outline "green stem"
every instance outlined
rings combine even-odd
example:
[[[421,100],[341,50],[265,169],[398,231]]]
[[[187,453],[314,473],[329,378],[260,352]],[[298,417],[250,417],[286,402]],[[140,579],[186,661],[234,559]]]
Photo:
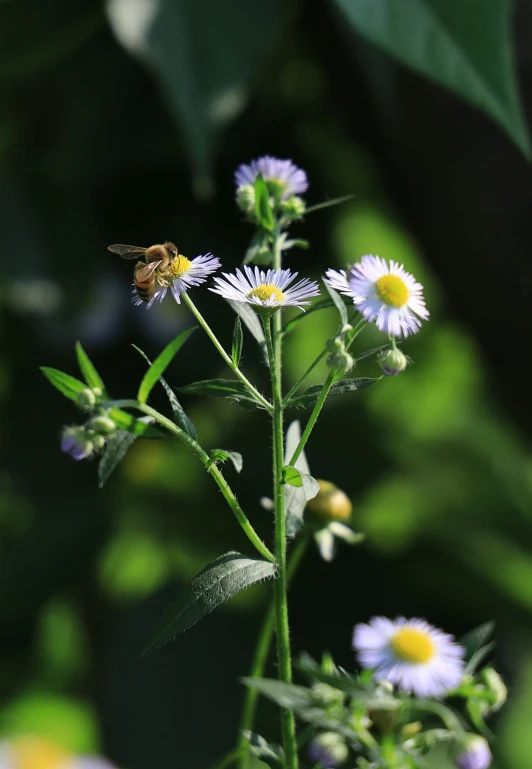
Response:
[[[223,359],[237,377],[246,387],[255,398],[270,414],[272,410],[272,404],[261,395],[250,381],[246,377],[221,345],[216,336],[199,311],[186,292],[182,295],[185,302]]]
[[[291,399],[303,384],[314,369],[327,354],[328,350],[324,349],[320,353],[290,390],[283,400],[283,406],[285,407]]]
[[[149,416],[186,444],[197,455],[217,484],[247,537],[261,555],[270,562],[275,562],[275,558],[256,532],[242,509],[229,485],[216,464],[212,463],[209,456],[198,443],[169,419],[146,404],[141,404],[134,400],[120,400],[110,402],[110,407],[136,409]]]
[[[273,467],[275,526],[275,556],[278,567],[278,576],[274,583],[274,597],[279,679],[284,682],[292,682],[292,669],[290,645],[287,598],[286,539],[285,498],[284,485],[282,481],[282,471],[284,459],[283,414],[280,372],[280,332],[272,339],[271,319],[264,317],[264,327],[272,381],[273,409]],[[297,769],[298,763],[294,712],[283,708],[281,712],[281,723],[286,769]]]
[[[250,670],[249,677],[262,678],[270,650],[275,626],[275,604],[272,600],[261,627]],[[246,692],[240,725],[240,734],[238,742],[238,750],[240,754],[240,769],[246,769],[249,755],[249,743],[243,732],[253,730],[259,694],[258,690],[248,687]],[[305,533],[296,543],[287,563],[287,581],[289,586],[306,551],[310,538]]]
[[[323,386],[310,417],[307,423],[298,445],[288,464],[294,466],[302,452],[309,438],[313,428],[318,418],[326,399],[333,384],[338,378],[336,374],[331,371],[328,376]]]

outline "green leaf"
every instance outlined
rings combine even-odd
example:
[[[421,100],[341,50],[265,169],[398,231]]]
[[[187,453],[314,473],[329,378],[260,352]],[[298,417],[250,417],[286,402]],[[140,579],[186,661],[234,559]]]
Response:
[[[337,0],[338,4],[355,28],[364,36],[401,62],[423,75],[448,88],[484,111],[501,126],[525,154],[529,155],[529,140],[518,97],[511,42],[512,4],[506,0],[468,0],[464,2],[443,0]]]
[[[250,753],[269,766],[275,767],[279,765],[284,766],[284,753],[283,748],[279,745],[269,743],[260,735],[254,732],[247,730],[242,730],[242,733],[249,743]]]
[[[102,393],[105,394],[105,386],[103,381],[94,366],[85,352],[80,342],[78,340],[75,347],[78,363],[87,384],[90,388],[97,388],[101,389]]]
[[[109,416],[115,423],[118,428],[142,437],[151,438],[162,438],[163,434],[149,422],[142,418],[137,418],[129,413],[116,408],[113,408],[108,411]]]
[[[306,501],[308,501],[316,496],[319,491],[319,484],[317,480],[310,475],[303,472],[292,466],[285,465],[283,468],[283,482],[297,488],[302,488]]]
[[[164,372],[182,346],[197,327],[192,327],[184,331],[171,341],[157,357],[152,364],[144,376],[139,387],[137,398],[140,404],[146,403],[148,397],[153,387]]]
[[[242,353],[243,345],[243,334],[241,321],[240,316],[241,315],[237,315],[235,321],[232,343],[232,359],[235,366],[239,365]]]
[[[213,463],[223,462],[229,459],[232,463],[239,474],[242,471],[243,465],[243,459],[240,453],[233,451],[218,449],[213,449],[210,454],[210,462]]]
[[[290,320],[285,326],[283,330],[283,334],[289,333],[300,321],[317,311],[334,306],[332,299],[321,299],[313,304],[304,312],[302,312]]]
[[[266,184],[261,173],[259,173],[255,181],[255,211],[258,219],[262,226],[268,231],[272,231],[274,226],[274,216],[270,205],[269,194]]]
[[[76,401],[79,393],[87,387],[85,383],[63,372],[53,368],[47,367],[42,367],[40,369],[53,386],[57,389],[64,395],[71,400]]]
[[[268,358],[264,330],[258,315],[248,304],[231,300],[226,300],[231,307],[240,317],[243,322],[258,343],[263,355],[264,360],[268,363]]]
[[[228,552],[211,563],[195,576],[192,580],[177,596],[162,616],[158,627],[145,652],[153,650],[172,640],[237,593],[255,583],[275,576],[276,565],[267,561],[247,557],[236,552]]]
[[[286,709],[295,710],[312,706],[316,700],[311,690],[302,686],[290,683],[287,683],[271,679],[244,677],[240,680],[250,688],[254,689],[264,696]]]
[[[316,204],[315,204],[305,209],[305,215],[312,213],[318,210],[338,205],[353,199],[355,196],[352,194],[339,197]]]
[[[484,659],[493,649],[495,644],[491,639],[494,632],[495,622],[489,621],[468,632],[457,641],[465,648],[466,672],[473,673]]]
[[[355,379],[342,379],[332,385],[328,395],[339,395],[370,387],[380,380],[382,377],[373,378],[363,377]],[[287,405],[293,407],[305,407],[314,404],[322,390],[323,384],[310,386],[302,395],[292,398]]]
[[[261,228],[256,230],[251,240],[243,261],[243,265],[246,265],[252,262],[262,265],[271,265],[273,259],[270,244],[271,235]]]
[[[348,318],[347,309],[345,304],[340,294],[331,287],[325,282],[325,286],[332,300],[338,311],[340,318],[340,322],[342,327],[348,324]]]
[[[218,378],[219,379],[206,380],[200,381],[176,388],[180,392],[192,395],[199,395],[211,397],[229,398],[242,406],[256,408],[263,406],[253,396],[244,384],[238,380],[229,380]]]
[[[124,430],[118,430],[115,434],[111,435],[107,441],[103,450],[98,466],[98,486],[102,488],[114,470],[122,460],[131,446],[138,436]]]
[[[304,510],[307,502],[305,491],[302,486],[300,488],[290,485],[285,485],[286,534],[288,538],[294,537],[303,525],[304,519]],[[286,432],[284,464],[286,465],[291,459],[301,439],[301,430],[299,421],[295,420],[289,426]],[[310,477],[310,471],[304,450],[296,462],[294,468],[297,472],[305,474]]]
[[[159,381],[166,393],[172,409],[175,423],[194,440],[197,441],[198,437],[195,426],[182,407],[173,390],[162,376],[159,376]],[[149,366],[153,365],[147,355],[136,345],[132,345],[141,355],[147,362]]]

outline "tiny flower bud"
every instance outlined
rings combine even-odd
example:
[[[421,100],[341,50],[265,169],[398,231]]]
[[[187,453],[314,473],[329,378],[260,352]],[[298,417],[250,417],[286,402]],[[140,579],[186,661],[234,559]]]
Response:
[[[397,348],[391,348],[379,357],[378,363],[385,375],[395,376],[405,370],[408,364],[407,358],[401,350]]]
[[[353,330],[353,328],[351,324],[347,323],[342,328],[340,333],[343,335],[344,335]]]
[[[281,201],[281,210],[286,217],[292,220],[301,218],[305,213],[306,208],[305,203],[299,196],[293,196],[288,199]]]
[[[353,357],[345,351],[330,355],[327,359],[327,365],[330,370],[337,373],[342,374],[348,373],[352,369],[355,364]]]
[[[458,769],[488,769],[492,762],[492,755],[488,744],[484,737],[474,734],[466,734],[457,744],[454,754],[454,762]]]
[[[101,388],[99,387],[93,387],[92,390],[97,399],[102,396],[103,393]]]
[[[340,489],[332,483],[324,480],[318,480],[320,489],[317,495],[307,503],[307,510],[313,515],[325,521],[344,521],[350,518],[352,510],[352,505],[346,494]]]
[[[106,438],[102,435],[93,434],[91,437],[94,445],[95,449],[99,451],[103,449],[106,443]]]
[[[342,704],[345,699],[345,694],[341,691],[324,683],[317,683],[312,686],[312,694],[316,699],[321,701],[322,704],[326,706],[336,704]]]
[[[344,352],[345,350],[344,338],[340,335],[336,336],[331,338],[327,340],[326,344],[326,348],[330,353],[335,354],[339,352]]]
[[[253,185],[246,184],[241,186],[237,189],[236,198],[237,204],[241,210],[248,214],[255,211],[255,190]]]
[[[116,430],[116,424],[109,416],[100,415],[91,419],[87,425],[89,429],[102,436],[107,436],[113,434]]]
[[[487,709],[487,712],[496,712],[503,706],[507,699],[507,688],[502,679],[495,669],[488,667],[480,673],[480,679],[484,684],[493,697],[492,702]]]
[[[94,445],[87,432],[84,427],[78,426],[71,426],[63,429],[61,440],[61,450],[71,456],[74,460],[78,461],[90,457],[94,450]]]
[[[342,737],[334,732],[325,732],[313,738],[309,746],[308,755],[311,761],[315,763],[319,763],[326,769],[332,769],[340,765],[345,762],[349,754],[349,750]]]
[[[79,407],[84,410],[90,410],[96,405],[97,399],[96,395],[92,389],[86,388],[78,393],[77,397],[76,402]]]

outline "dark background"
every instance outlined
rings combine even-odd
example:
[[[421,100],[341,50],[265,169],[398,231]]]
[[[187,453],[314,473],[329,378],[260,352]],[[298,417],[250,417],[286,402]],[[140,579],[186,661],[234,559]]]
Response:
[[[212,251],[229,271],[239,265],[252,233],[234,205],[233,170],[265,152],[294,160],[310,176],[309,203],[353,193],[352,202],[315,213],[292,230],[312,243],[308,251],[291,251],[286,265],[313,279],[371,252],[403,263],[423,282],[432,320],[403,347],[416,363],[400,377],[329,403],[306,451],[312,472],[341,486],[354,502],[353,526],[367,533],[367,542],[354,550],[344,546],[331,566],[311,551],[295,581],[291,597],[293,647],[318,656],[326,647],[344,667],[353,667],[350,637],[353,625],[375,614],[421,616],[457,635],[491,618],[498,625],[496,660],[510,686],[510,701],[496,722],[498,769],[530,767],[532,699],[532,455],[530,449],[530,261],[532,187],[528,162],[489,119],[449,93],[402,68],[353,33],[327,1],[275,4],[257,23],[253,62],[238,59],[238,45],[250,29],[233,30],[236,67],[246,72],[247,88],[228,92],[209,114],[226,116],[205,130],[194,109],[195,88],[217,74],[217,43],[227,32],[204,6],[204,35],[191,39],[194,61],[183,54],[187,31],[164,24],[161,60],[172,76],[166,80],[120,47],[98,2],[8,0],[0,5],[0,231],[2,242],[0,397],[0,730],[4,735],[42,733],[80,752],[103,752],[124,769],[206,768],[233,746],[243,693],[237,677],[245,674],[270,587],[251,589],[153,656],[139,657],[160,613],[181,583],[223,551],[250,549],[213,483],[195,459],[172,442],[137,441],[103,491],[96,489],[96,462],[75,463],[59,451],[60,428],[80,416],[40,375],[40,364],[76,373],[73,343],[80,338],[115,397],[133,397],[145,366],[130,344],[140,345],[151,358],[192,319],[169,299],[148,312],[129,303],[131,268],[105,249],[113,241],[147,245],[169,238],[189,257]],[[236,449],[245,456],[242,476],[226,471],[245,509],[264,538],[271,534],[271,521],[257,501],[268,492],[270,436],[265,418],[224,402],[183,399],[206,447]],[[286,381],[293,382],[335,329],[334,312],[311,315],[287,343]],[[167,375],[173,385],[228,373],[199,332],[189,341]],[[523,2],[515,17],[521,90],[525,106],[531,102],[531,7]],[[192,296],[228,347],[234,317],[224,303],[203,288]],[[264,384],[266,372],[247,335],[244,362],[249,376]],[[191,108],[176,110],[168,84],[190,80]],[[277,738],[275,711],[262,707],[260,730]],[[360,351],[383,339],[373,328],[360,341]],[[166,408],[162,393],[153,393],[154,406]],[[198,142],[190,141],[198,118]]]

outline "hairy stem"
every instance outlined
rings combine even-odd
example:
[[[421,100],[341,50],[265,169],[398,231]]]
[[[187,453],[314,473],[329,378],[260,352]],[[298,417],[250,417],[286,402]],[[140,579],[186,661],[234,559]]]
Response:
[[[294,466],[302,452],[309,438],[313,428],[317,420],[331,388],[333,384],[338,378],[334,372],[330,372],[323,386],[310,417],[306,425],[300,441],[288,463],[290,466]]]

